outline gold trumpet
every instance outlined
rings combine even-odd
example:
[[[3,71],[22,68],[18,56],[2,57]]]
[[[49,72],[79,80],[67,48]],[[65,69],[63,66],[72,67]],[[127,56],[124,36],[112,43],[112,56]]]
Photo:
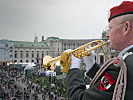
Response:
[[[92,41],[74,50],[72,50],[71,55],[72,53],[75,57],[80,58],[85,56],[89,56],[91,51],[100,47],[101,47],[102,50],[107,59],[109,59],[108,55],[106,54],[102,46],[110,42],[108,41],[104,42],[103,40],[94,40],[96,41]],[[52,58],[51,56],[47,55],[45,57],[44,55],[43,62],[43,63],[45,67],[47,70],[52,70],[50,71],[55,70],[56,66],[56,62],[60,60],[61,56],[55,57],[57,58]],[[92,47],[88,50],[85,48],[88,47],[90,45],[95,44],[93,43],[97,43],[98,44]]]

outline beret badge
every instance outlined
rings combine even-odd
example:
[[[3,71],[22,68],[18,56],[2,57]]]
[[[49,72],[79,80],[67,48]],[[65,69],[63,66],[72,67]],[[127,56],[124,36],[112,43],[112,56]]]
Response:
[[[109,9],[107,16],[108,20],[111,16],[111,11]]]

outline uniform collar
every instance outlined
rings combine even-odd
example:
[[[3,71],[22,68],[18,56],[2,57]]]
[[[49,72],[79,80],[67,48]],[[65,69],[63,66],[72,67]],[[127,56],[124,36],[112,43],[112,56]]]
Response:
[[[129,49],[133,48],[133,45],[131,45],[129,46],[120,52],[118,56],[119,57],[129,50]]]

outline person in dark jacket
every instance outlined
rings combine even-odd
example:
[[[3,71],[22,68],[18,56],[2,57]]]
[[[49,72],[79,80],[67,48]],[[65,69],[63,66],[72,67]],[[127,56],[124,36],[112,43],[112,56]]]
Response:
[[[124,100],[132,100],[133,90],[133,85],[132,87],[133,81],[133,77],[132,79],[133,73],[133,1],[124,1],[118,6],[116,6],[110,9],[108,17],[109,25],[109,29],[106,35],[107,39],[108,37],[110,41],[110,47],[112,50],[116,50],[120,51],[118,57],[122,57],[126,65],[127,71],[127,83],[125,95]],[[83,77],[80,70],[80,63],[82,58],[77,58],[72,55],[71,55],[68,60],[70,60],[70,62],[65,63],[68,65],[62,64],[63,68],[67,67],[66,66],[69,68],[67,75],[68,98],[70,100],[112,100],[112,97],[113,95],[116,82],[120,69],[119,67],[115,67],[114,64],[115,63],[110,64],[109,66],[98,79],[90,88],[86,89],[86,85],[84,81]],[[85,61],[87,74],[90,78],[94,79],[93,78],[100,67],[95,61],[95,55],[94,51],[91,51],[91,56],[84,56],[83,59],[84,63]],[[122,98],[120,96],[118,100],[122,100]],[[64,52],[70,52],[70,50],[66,51]]]

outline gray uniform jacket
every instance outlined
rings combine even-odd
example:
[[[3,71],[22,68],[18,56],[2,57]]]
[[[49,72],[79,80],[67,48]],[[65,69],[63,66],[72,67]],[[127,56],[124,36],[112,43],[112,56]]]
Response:
[[[101,76],[98,80],[93,86],[88,89],[86,89],[86,85],[79,69],[78,68],[72,69],[70,69],[67,75],[67,80],[68,98],[70,100],[112,100],[113,93],[115,85],[119,71],[119,68],[117,68],[113,65],[115,64],[111,64]],[[124,60],[126,64],[127,68],[127,86],[126,91],[125,100],[133,100],[133,55],[130,55]],[[100,66],[99,65],[95,63],[93,67],[91,69],[87,74],[90,78],[93,78],[95,74],[98,70]],[[133,52],[133,48],[127,51],[129,52]],[[105,81],[106,80],[108,81]]]

